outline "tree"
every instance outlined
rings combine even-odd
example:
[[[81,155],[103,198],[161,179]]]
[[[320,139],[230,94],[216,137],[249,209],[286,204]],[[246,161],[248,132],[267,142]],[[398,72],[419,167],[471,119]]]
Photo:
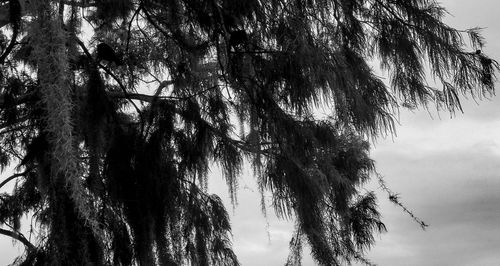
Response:
[[[287,265],[299,265],[304,242],[311,246],[313,258],[321,265],[338,265],[355,261],[371,264],[362,254],[374,243],[374,234],[385,231],[373,192],[363,193],[363,185],[375,172],[374,162],[369,158],[369,138],[394,131],[393,115],[401,108],[435,107],[453,112],[461,110],[459,95],[486,96],[494,92],[496,62],[480,51],[485,43],[476,28],[461,31],[443,24],[444,9],[433,0],[288,1],[184,0],[159,1],[153,0],[48,0],[26,1],[1,1],[1,88],[0,161],[3,168],[15,163],[16,174],[3,179],[0,187],[16,180],[14,191],[0,195],[0,223],[10,229],[0,229],[0,234],[16,239],[26,246],[26,253],[16,261],[20,265],[237,265],[238,261],[231,248],[229,217],[220,199],[207,193],[207,172],[211,164],[219,164],[234,202],[236,198],[239,174],[245,160],[251,160],[261,193],[271,193],[274,209],[280,218],[296,220],[296,231],[291,243]],[[36,241],[30,242],[20,231],[20,218],[24,213],[35,217]],[[390,75],[387,84],[371,68],[376,62]],[[436,78],[439,88],[426,85],[428,75]],[[319,108],[330,110],[327,118],[316,115]]]

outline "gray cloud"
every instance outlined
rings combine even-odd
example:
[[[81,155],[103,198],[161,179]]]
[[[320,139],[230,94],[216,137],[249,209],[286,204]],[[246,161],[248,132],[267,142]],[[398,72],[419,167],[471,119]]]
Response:
[[[448,114],[440,113],[441,119],[434,112],[431,120],[427,112],[402,113],[397,137],[393,141],[389,138],[379,140],[372,153],[380,172],[384,175],[389,186],[395,191],[401,193],[402,199],[416,214],[431,225],[427,231],[423,231],[407,216],[385,199],[384,193],[378,192],[381,210],[390,232],[382,235],[368,257],[380,265],[500,265],[500,99],[494,98],[489,101],[483,101],[478,105],[472,100],[464,102],[465,115],[459,114],[451,121]],[[276,219],[270,209],[267,221],[260,212],[259,198],[250,170],[242,178],[239,195],[239,204],[233,213],[229,207],[232,218],[235,249],[243,265],[282,265],[288,253],[288,243],[293,231],[293,223]],[[443,4],[453,16],[446,18],[451,25],[462,29],[475,26],[487,27],[483,32],[488,42],[485,51],[496,58],[500,58],[500,29],[497,16],[500,4],[497,0],[470,1],[462,0],[443,0]],[[0,236],[0,265],[9,264],[19,251],[9,239]],[[211,180],[211,190],[220,194],[229,203],[226,188],[219,172],[214,170]],[[305,265],[314,265],[309,256],[305,256]],[[375,182],[369,188],[378,189]]]
[[[498,146],[485,135],[485,140],[477,135],[470,134],[466,131],[460,133],[468,136],[464,144],[449,139],[442,147],[438,141],[441,137],[438,129],[435,140],[431,142],[435,147],[423,145],[424,149],[418,149],[418,143],[408,150],[397,143],[384,142],[373,154],[378,163],[379,171],[385,174],[386,180],[393,190],[401,193],[402,199],[416,214],[431,225],[427,231],[423,231],[398,209],[382,198],[384,194],[379,192],[381,207],[389,232],[383,236],[368,256],[381,265],[500,265],[500,255],[498,251],[500,244],[500,177],[500,155]],[[406,131],[407,135],[400,136],[402,143],[411,143],[422,138],[429,142],[428,135],[434,131]],[[474,121],[463,120],[447,124],[448,130],[453,129],[453,123],[459,123],[471,126],[471,130],[484,130]],[[480,123],[484,128],[487,123]]]

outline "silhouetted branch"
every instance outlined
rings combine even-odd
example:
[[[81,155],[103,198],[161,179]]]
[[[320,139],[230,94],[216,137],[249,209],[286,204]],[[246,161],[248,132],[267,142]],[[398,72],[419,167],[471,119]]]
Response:
[[[12,238],[19,241],[26,246],[26,247],[29,251],[33,251],[37,249],[36,248],[32,243],[28,241],[24,235],[18,232],[16,232],[0,228],[0,234],[11,237]]]
[[[28,170],[26,171],[25,171],[21,173],[14,174],[8,177],[3,181],[0,184],[0,189],[5,185],[12,180],[16,179],[16,178],[21,176],[25,176],[29,170]]]
[[[192,98],[200,95],[210,90],[214,89],[218,87],[218,85],[217,85],[205,89],[193,94],[182,97],[172,96],[160,96],[158,92],[153,95],[142,94],[138,93],[127,93],[125,94],[121,92],[107,92],[107,96],[114,98],[130,98],[130,99],[142,101],[151,103],[155,101],[155,99],[159,99],[176,100],[178,101],[183,100],[188,100]],[[163,81],[164,85],[167,84],[168,85],[173,83],[170,81]],[[162,85],[161,84],[159,88],[162,86]]]
[[[18,34],[18,31],[15,26],[14,28],[12,38],[9,44],[6,48],[3,53],[0,57],[0,64],[3,64],[5,61],[7,57],[11,52],[16,44],[16,42]]]

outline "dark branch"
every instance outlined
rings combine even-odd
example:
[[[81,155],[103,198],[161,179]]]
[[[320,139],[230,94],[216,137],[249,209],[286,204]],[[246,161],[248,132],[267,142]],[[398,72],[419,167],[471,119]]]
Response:
[[[5,185],[12,180],[16,179],[18,177],[25,176],[27,174],[28,170],[27,171],[20,173],[14,174],[10,176],[0,183],[0,189]]]
[[[126,48],[125,50],[127,54],[129,51],[129,47],[131,36],[131,30],[132,24],[134,20],[141,10],[142,8],[142,2],[141,2],[131,18],[128,25],[127,40],[126,44]]]
[[[8,46],[6,48],[3,53],[0,57],[0,64],[4,64],[5,61],[8,55],[10,54],[17,42],[17,38],[19,33],[19,26],[17,23],[16,25],[12,25],[13,31],[12,37],[10,42]]]
[[[0,228],[0,234],[11,237],[12,238],[19,241],[23,244],[25,245],[29,252],[36,250],[36,247],[32,243],[28,241],[24,235],[18,232],[16,232]]]

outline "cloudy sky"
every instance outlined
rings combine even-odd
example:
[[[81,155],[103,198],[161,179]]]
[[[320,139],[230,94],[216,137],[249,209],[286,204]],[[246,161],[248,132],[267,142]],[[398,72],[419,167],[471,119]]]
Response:
[[[378,192],[380,207],[389,232],[379,236],[377,243],[368,255],[371,260],[379,265],[500,265],[500,96],[478,102],[464,99],[464,114],[457,114],[452,120],[448,114],[423,111],[401,113],[396,138],[379,139],[374,145],[372,156],[376,161],[378,169],[392,190],[400,193],[403,201],[415,214],[431,225],[425,232],[398,208],[388,201],[386,195],[374,184],[369,187]],[[238,207],[233,212],[233,232],[236,251],[243,265],[282,265],[288,253],[288,244],[293,228],[293,223],[280,221],[268,215],[267,221],[260,213],[258,192],[244,186],[253,187],[250,177],[242,181]],[[487,41],[486,52],[498,60],[500,56],[500,3],[496,0],[446,0],[441,2],[450,13],[446,20],[452,26],[461,29],[477,26],[485,28],[483,34]],[[305,265],[315,265],[305,250]]]
[[[370,187],[378,192],[381,211],[389,232],[379,236],[377,243],[367,256],[378,265],[500,265],[500,97],[475,103],[471,100],[464,102],[464,114],[458,114],[452,120],[447,113],[438,114],[425,111],[402,113],[396,138],[379,139],[374,145],[372,156],[377,162],[378,169],[392,190],[400,193],[403,201],[415,214],[431,225],[425,232],[406,215],[386,199],[385,194],[374,184]],[[240,184],[239,205],[231,211],[235,249],[243,265],[283,265],[288,253],[288,246],[294,223],[276,220],[270,209],[267,219],[261,214],[258,195],[250,170],[242,178]],[[457,28],[484,27],[483,33],[487,41],[486,52],[498,60],[500,56],[500,21],[498,17],[500,2],[493,0],[446,0],[441,2],[451,14],[447,19],[448,23]],[[0,265],[7,265],[21,248],[17,245],[13,247],[10,239],[0,236]],[[225,189],[214,171],[213,190],[226,197]],[[308,255],[309,251],[305,250],[305,265],[314,265]]]

